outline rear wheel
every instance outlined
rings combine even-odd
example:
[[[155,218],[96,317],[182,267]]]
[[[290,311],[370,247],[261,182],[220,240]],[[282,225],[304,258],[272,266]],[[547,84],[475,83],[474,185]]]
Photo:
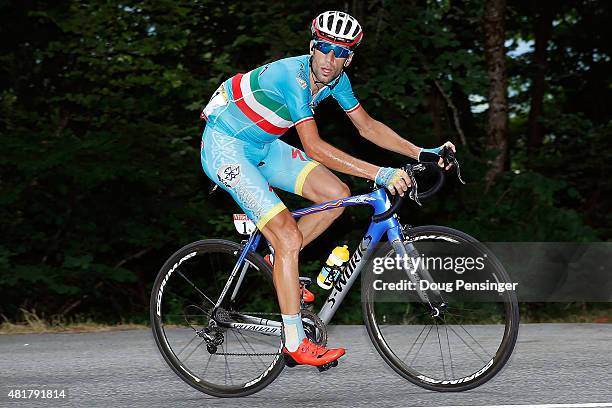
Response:
[[[281,372],[285,365],[281,352],[282,346],[281,337],[249,330],[222,326],[219,321],[280,325],[281,318],[269,265],[256,253],[250,252],[246,257],[244,265],[246,269],[238,291],[230,301],[240,273],[235,278],[219,308],[214,307],[237,261],[242,249],[238,243],[222,240],[204,240],[187,245],[170,257],[161,269],[155,281],[151,297],[150,310],[152,328],[155,340],[165,360],[180,378],[199,391],[218,397],[232,397],[245,396],[259,391],[271,383]],[[250,321],[244,319],[249,315]]]
[[[462,391],[474,388],[486,382],[499,372],[511,355],[518,335],[519,319],[517,298],[513,291],[472,296],[464,293],[429,292],[431,305],[418,297],[414,291],[409,294],[377,290],[381,288],[381,275],[366,271],[363,289],[363,312],[368,333],[377,350],[386,362],[403,377],[420,386],[434,391]],[[486,261],[484,271],[479,273],[478,279],[466,272],[457,277],[456,271],[446,274],[433,268],[428,268],[431,277],[427,280],[440,283],[458,278],[464,281],[511,283],[510,278],[493,253],[475,239],[464,233],[446,227],[426,226],[406,230],[404,243],[411,257],[435,256],[441,253],[462,253],[467,256],[482,255]],[[390,243],[385,243],[376,256],[395,259],[396,254]],[[403,268],[397,276],[408,278]],[[420,268],[417,274],[427,276]]]

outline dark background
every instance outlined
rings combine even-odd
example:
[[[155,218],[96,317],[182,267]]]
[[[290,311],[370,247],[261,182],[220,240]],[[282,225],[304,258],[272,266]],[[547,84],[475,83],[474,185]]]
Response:
[[[545,1],[461,0],[341,2],[252,0],[247,2],[158,0],[138,2],[96,1],[0,1],[0,290],[0,317],[13,322],[29,311],[50,320],[146,321],[149,292],[156,272],[171,253],[187,242],[210,237],[237,239],[230,213],[240,211],[227,194],[207,195],[208,182],[198,162],[202,125],[200,109],[223,79],[276,59],[307,52],[310,20],[321,11],[334,8],[350,12],[362,23],[366,35],[348,72],[356,93],[367,111],[419,146],[434,147],[449,139],[457,145],[467,186],[451,181],[440,195],[421,208],[408,204],[402,210],[402,221],[415,225],[433,223],[459,228],[484,241],[608,241],[612,234],[610,174],[612,170],[611,137],[612,8],[607,1]],[[406,159],[388,153],[361,138],[332,98],[318,107],[316,120],[323,138],[343,150],[378,165],[400,166]],[[349,209],[324,236],[303,251],[300,273],[313,277],[330,250],[341,242],[354,248],[368,221],[368,209]],[[536,321],[598,306],[589,304],[523,305],[523,316]],[[354,290],[348,302],[356,306],[337,315],[336,322],[359,322],[359,290]],[[368,182],[342,175],[354,193],[369,191]],[[306,204],[298,198],[281,195],[291,209]],[[283,137],[287,142],[301,146],[293,130]]]

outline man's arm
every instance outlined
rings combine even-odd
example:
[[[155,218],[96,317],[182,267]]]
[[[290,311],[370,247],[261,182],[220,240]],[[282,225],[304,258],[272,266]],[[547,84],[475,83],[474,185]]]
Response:
[[[386,125],[372,118],[365,110],[362,106],[349,114],[348,116],[362,137],[385,149],[399,153],[417,160],[421,149],[412,143],[400,136]]]
[[[298,124],[296,128],[306,154],[311,158],[321,163],[327,167],[333,170],[363,178],[374,180],[377,173],[380,167],[355,158],[326,142],[320,138],[316,124],[314,119]]]
[[[296,125],[296,129],[302,143],[304,150],[309,157],[321,163],[328,168],[344,173],[372,180],[385,186],[393,194],[399,193],[402,196],[411,184],[409,176],[402,170],[387,168],[382,168],[356,158],[334,147],[320,138],[315,120],[307,120]]]

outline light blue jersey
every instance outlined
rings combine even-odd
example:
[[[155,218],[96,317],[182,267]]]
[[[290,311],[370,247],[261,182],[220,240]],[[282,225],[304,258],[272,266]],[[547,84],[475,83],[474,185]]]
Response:
[[[319,163],[311,159],[302,151],[279,140],[280,136],[293,126],[313,119],[314,109],[322,100],[331,95],[347,113],[357,110],[360,105],[354,95],[348,77],[344,72],[329,85],[324,87],[312,97],[309,79],[309,54],[279,60],[265,65],[245,74],[238,74],[224,82],[213,95],[202,113],[207,122],[203,137],[201,153],[202,166],[206,174],[223,189],[229,192],[247,215],[261,230],[270,219],[286,208],[271,187],[276,187],[300,195],[307,176]]]
[[[314,109],[322,100],[331,95],[345,111],[350,112],[358,108],[359,103],[355,97],[348,76],[344,72],[328,86],[324,87],[312,97],[309,82],[309,54],[282,59],[265,65],[244,74],[238,74],[227,80],[219,87],[202,113],[203,117],[220,130],[243,140],[258,143],[269,143],[278,138],[293,126],[305,121],[313,119]]]

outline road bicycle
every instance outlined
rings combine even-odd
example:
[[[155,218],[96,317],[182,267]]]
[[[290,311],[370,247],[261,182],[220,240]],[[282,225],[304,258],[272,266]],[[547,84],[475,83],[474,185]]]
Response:
[[[381,275],[374,272],[373,265],[383,264],[386,259],[417,259],[440,246],[473,251],[487,260],[487,267],[482,273],[487,282],[510,283],[510,278],[494,254],[474,238],[458,230],[440,226],[410,226],[401,224],[397,212],[407,196],[418,203],[439,191],[444,181],[444,173],[435,163],[421,163],[404,167],[412,180],[411,194],[389,198],[385,189],[374,187],[373,191],[293,211],[294,218],[334,208],[368,204],[374,210],[371,223],[317,314],[302,301],[302,317],[306,334],[314,343],[326,345],[327,326],[362,272],[362,313],[369,337],[384,361],[400,375],[414,384],[433,391],[463,391],[477,387],[494,377],[510,358],[518,335],[519,317],[517,298],[514,290],[496,291],[488,298],[469,297],[466,292],[447,293],[434,285],[447,279],[449,272],[417,262],[413,268],[402,265],[394,272],[413,284],[413,291],[379,291]],[[150,312],[153,335],[164,359],[180,378],[199,391],[218,397],[234,397],[250,395],[268,386],[292,362],[281,353],[283,345],[281,317],[272,280],[272,268],[258,252],[263,236],[251,223],[247,239],[239,243],[221,239],[206,239],[186,245],[171,256],[158,273],[151,293]],[[418,185],[428,173],[437,175],[427,191],[419,192]],[[445,161],[454,163],[460,180],[459,165],[450,151],[444,151]],[[309,279],[300,277],[300,286],[308,286]],[[319,369],[331,368],[332,364]]]

